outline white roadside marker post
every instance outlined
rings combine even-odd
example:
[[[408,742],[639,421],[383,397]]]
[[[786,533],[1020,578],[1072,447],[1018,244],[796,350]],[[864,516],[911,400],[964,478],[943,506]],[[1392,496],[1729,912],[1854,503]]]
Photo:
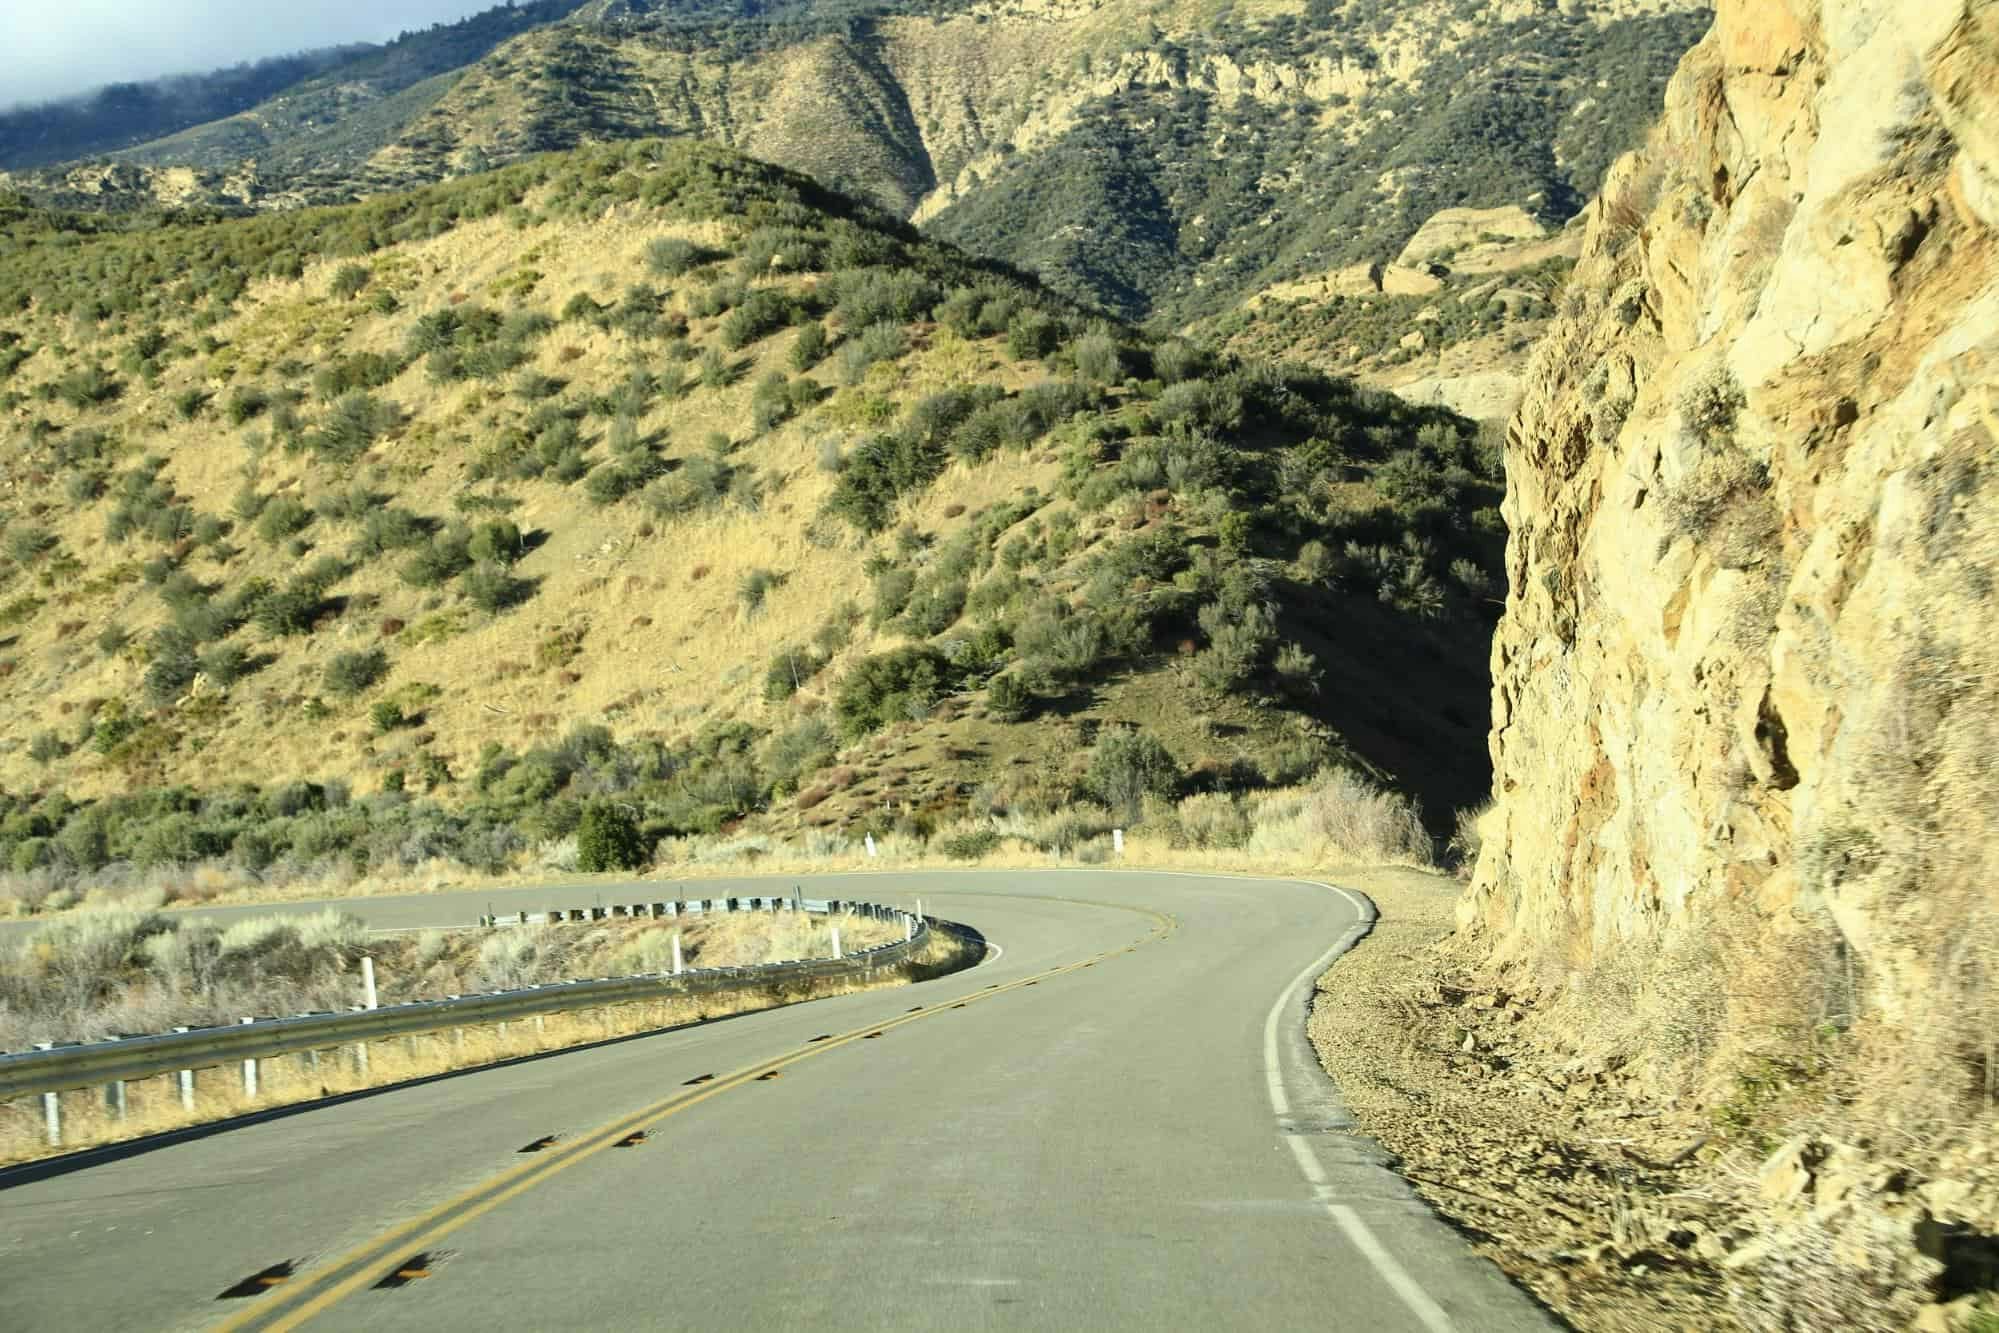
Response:
[[[378,1008],[378,995],[373,956],[364,956],[361,961],[364,998],[364,1007],[370,1011]]]
[[[840,940],[840,936],[838,927],[832,927],[831,932],[832,957],[837,961],[843,957]]]
[[[672,938],[672,970],[674,975],[681,975],[684,969],[683,964],[681,936],[677,931]]]
[[[872,832],[864,834],[866,852],[869,858],[874,858],[878,856],[878,851],[876,842]]]
[[[47,1144],[51,1147],[61,1147],[60,1093],[56,1092],[44,1092],[42,1096]],[[36,1042],[33,1047],[40,1052],[54,1049],[54,1042]]]
[[[245,1099],[255,1100],[258,1095],[258,1061],[254,1058],[247,1058],[242,1061],[242,1075]],[[256,1021],[254,1017],[246,1016],[238,1021],[243,1025],[252,1024]]]
[[[195,1107],[195,1078],[193,1069],[182,1069],[177,1072],[177,1080],[180,1102],[184,1111],[192,1112]],[[188,1026],[178,1026],[173,1029],[177,1033],[185,1033],[191,1030]]]
[[[1117,856],[1122,857],[1124,850],[1124,830],[1120,828],[1113,828],[1112,833],[1114,852]]]

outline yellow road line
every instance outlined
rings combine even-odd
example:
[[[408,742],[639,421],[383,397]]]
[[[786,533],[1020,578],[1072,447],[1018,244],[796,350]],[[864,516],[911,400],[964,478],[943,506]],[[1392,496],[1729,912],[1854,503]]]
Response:
[[[282,1296],[272,1305],[246,1311],[216,1326],[218,1333],[255,1329],[281,1333],[301,1326],[379,1278],[383,1270],[409,1253],[429,1250],[442,1239],[518,1195],[638,1131],[647,1130],[680,1112],[803,1060],[883,1032],[1080,969],[1140,947],[1132,945],[967,995],[811,1044],[795,1052],[740,1069],[693,1092],[666,1099],[588,1134],[549,1155],[507,1170],[353,1248],[318,1272],[289,1286],[286,1294],[299,1303],[288,1309]],[[1120,905],[1096,904],[1149,915],[1157,924],[1145,944],[1169,937],[1177,927],[1177,920],[1168,915]],[[354,1270],[314,1295],[312,1290],[348,1269]],[[410,1240],[411,1233],[428,1227]]]

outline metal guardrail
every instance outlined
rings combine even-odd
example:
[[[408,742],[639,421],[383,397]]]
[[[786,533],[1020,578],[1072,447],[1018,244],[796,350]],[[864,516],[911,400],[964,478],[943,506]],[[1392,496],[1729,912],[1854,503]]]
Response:
[[[928,939],[929,924],[919,916],[874,904],[811,900],[744,898],[675,905],[683,916],[708,911],[781,910],[777,903],[831,915],[846,912],[886,920],[908,920],[909,938],[832,958],[565,982],[340,1013],[320,1013],[0,1055],[0,1102],[243,1062],[248,1086],[255,1087],[250,1062],[279,1056],[459,1028],[498,1024],[519,1018],[779,984],[834,979],[864,979],[907,962]],[[585,915],[523,914],[520,919],[589,920],[612,916],[612,909],[592,908]],[[513,924],[512,918],[483,918],[482,925]]]

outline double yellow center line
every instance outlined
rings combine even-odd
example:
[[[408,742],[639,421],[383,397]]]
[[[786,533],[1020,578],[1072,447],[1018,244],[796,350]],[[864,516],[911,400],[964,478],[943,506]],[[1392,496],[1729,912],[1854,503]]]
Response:
[[[1154,932],[1133,944],[1011,982],[992,986],[810,1044],[792,1053],[744,1068],[658,1102],[554,1148],[534,1160],[509,1169],[359,1245],[327,1265],[273,1289],[271,1300],[217,1325],[219,1332],[293,1330],[365,1287],[396,1271],[410,1254],[433,1250],[441,1240],[492,1210],[563,1171],[652,1128],[668,1118],[723,1093],[772,1076],[791,1065],[923,1019],[1081,969],[1169,936],[1177,925],[1173,917],[1124,906],[1154,918]]]

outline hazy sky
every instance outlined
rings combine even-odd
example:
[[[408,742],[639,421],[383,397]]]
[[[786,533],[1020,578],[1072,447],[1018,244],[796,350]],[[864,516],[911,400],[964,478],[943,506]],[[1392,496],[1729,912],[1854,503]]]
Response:
[[[425,27],[492,7],[502,0],[0,0],[0,106],[49,100],[119,81],[140,81],[167,74],[193,72],[341,42],[386,40],[403,30]]]

